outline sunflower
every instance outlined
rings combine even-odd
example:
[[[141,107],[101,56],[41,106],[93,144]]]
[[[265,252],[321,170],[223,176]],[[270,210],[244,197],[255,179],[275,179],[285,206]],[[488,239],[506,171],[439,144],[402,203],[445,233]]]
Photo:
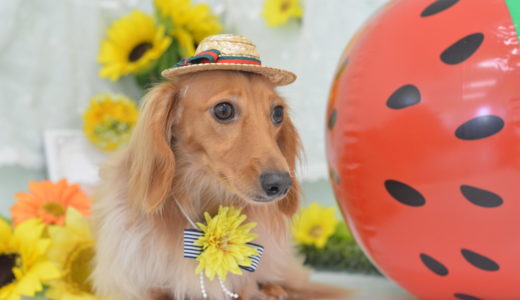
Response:
[[[35,218],[41,218],[45,224],[52,224],[63,225],[67,207],[74,207],[84,215],[89,215],[91,202],[88,197],[77,184],[71,184],[70,186],[65,178],[55,183],[48,181],[35,182],[33,181],[29,182],[29,193],[16,193],[17,202],[13,205],[11,209],[13,220],[15,226],[28,219]]]
[[[195,50],[195,46],[207,36],[219,33],[222,29],[222,25],[220,24],[216,15],[212,13],[211,8],[206,4],[201,3],[193,5],[190,0],[154,0],[157,13],[160,17],[168,26],[170,34],[175,38],[179,45],[181,50],[181,56],[185,57],[194,55]]]
[[[130,74],[136,74],[146,70],[149,67],[165,52],[171,43],[171,38],[165,35],[165,27],[156,25],[154,18],[137,10],[115,21],[108,31],[108,38],[101,43],[98,60],[102,65],[99,76],[103,78],[109,78],[114,81],[122,76]]]
[[[205,213],[206,225],[197,222],[198,227],[204,234],[193,244],[197,246],[202,246],[203,251],[198,257],[199,264],[195,271],[196,275],[204,271],[206,276],[212,281],[217,274],[225,282],[228,272],[240,275],[242,273],[239,266],[251,266],[252,260],[248,257],[258,255],[257,249],[245,244],[257,238],[256,234],[250,232],[256,225],[256,223],[252,223],[241,225],[247,217],[245,215],[241,215],[241,211],[232,207],[224,207],[220,206],[216,216],[212,218],[207,212]]]
[[[294,219],[292,230],[296,241],[302,244],[313,245],[319,248],[323,248],[326,244],[330,236],[334,233],[339,222],[335,215],[335,209],[332,207],[324,207],[316,203],[312,203],[310,206],[302,210]]]
[[[42,238],[42,233],[45,227],[39,219],[32,219],[24,222],[19,225],[12,231],[7,222],[0,218],[0,299],[5,300],[19,300],[22,296],[34,296],[35,293],[43,289],[42,284],[59,277],[59,271],[46,257],[45,253],[50,244],[50,240],[46,238]]]
[[[63,276],[58,280],[51,281],[46,296],[51,299],[78,300],[95,300],[100,299],[93,292],[89,277],[92,271],[92,262],[94,255],[94,240],[87,220],[78,211],[73,208],[68,208],[66,215],[65,226],[52,226],[48,228],[49,235],[52,241],[52,244],[48,252],[49,257],[59,268]]]
[[[301,5],[300,0],[264,0],[264,11],[262,12],[262,16],[266,21],[267,25],[273,27],[280,26],[288,22],[289,18],[301,19],[303,11]]]
[[[83,116],[83,129],[86,136],[90,142],[100,149],[107,151],[114,150],[127,143],[138,118],[138,110],[134,101],[121,95],[100,94],[91,98],[89,106]]]

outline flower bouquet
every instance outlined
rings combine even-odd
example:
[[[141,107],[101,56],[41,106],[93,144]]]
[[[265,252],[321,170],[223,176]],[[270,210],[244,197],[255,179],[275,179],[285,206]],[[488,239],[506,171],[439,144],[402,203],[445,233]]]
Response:
[[[192,4],[190,0],[154,0],[155,14],[154,16],[135,10],[115,21],[107,31],[106,39],[101,43],[98,60],[102,67],[99,73],[100,77],[116,81],[122,76],[133,75],[140,87],[146,89],[153,83],[161,81],[161,71],[172,66],[184,57],[192,56],[198,43],[206,36],[219,33],[222,28],[217,16],[213,14],[209,6],[205,4]]]
[[[0,218],[0,300],[19,300],[23,296],[31,297],[38,296],[44,296],[50,299],[60,299],[93,300],[99,299],[93,294],[88,278],[91,272],[92,262],[94,255],[94,242],[89,225],[85,217],[90,214],[90,199],[81,189],[78,185],[69,183],[64,179],[55,183],[47,181],[29,183],[29,192],[16,194],[17,201],[11,209],[12,217],[12,223],[6,219]]]

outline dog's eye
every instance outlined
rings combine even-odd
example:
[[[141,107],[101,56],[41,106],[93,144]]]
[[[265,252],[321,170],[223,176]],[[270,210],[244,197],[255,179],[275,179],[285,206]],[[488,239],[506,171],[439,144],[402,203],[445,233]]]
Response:
[[[213,113],[216,119],[223,122],[232,121],[235,116],[235,110],[232,104],[225,102],[216,104],[213,109]]]
[[[284,111],[283,106],[277,106],[273,108],[272,114],[271,116],[273,124],[278,125],[282,123],[284,115]]]

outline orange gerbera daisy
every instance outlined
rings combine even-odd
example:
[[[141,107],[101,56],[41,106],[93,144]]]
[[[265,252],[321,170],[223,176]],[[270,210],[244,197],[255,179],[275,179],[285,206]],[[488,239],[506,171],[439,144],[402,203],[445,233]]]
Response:
[[[41,218],[45,224],[50,224],[63,225],[65,220],[65,215],[68,207],[73,207],[83,215],[87,217],[90,213],[90,199],[81,189],[79,185],[75,184],[69,184],[65,178],[55,183],[48,181],[35,182],[33,181],[29,182],[29,188],[30,192],[26,193],[18,193],[14,196],[19,200],[11,207],[12,218],[15,226],[28,219],[35,218]]]

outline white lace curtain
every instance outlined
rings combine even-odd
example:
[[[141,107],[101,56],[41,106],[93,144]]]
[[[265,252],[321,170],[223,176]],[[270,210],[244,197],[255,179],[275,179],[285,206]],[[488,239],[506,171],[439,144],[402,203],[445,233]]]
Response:
[[[11,0],[0,2],[0,166],[11,165],[22,165],[26,167],[40,169],[45,167],[43,152],[42,131],[48,129],[81,128],[81,114],[91,96],[99,92],[120,92],[138,99],[140,92],[129,77],[115,84],[99,78],[96,60],[99,43],[112,20],[136,8],[151,12],[151,0]],[[325,118],[324,113],[331,80],[340,55],[348,40],[365,19],[387,0],[304,0],[305,13],[302,24],[293,23],[281,28],[268,28],[260,16],[262,9],[262,0],[210,0],[204,2],[209,3],[222,18],[227,31],[243,34],[257,43],[264,64],[285,68],[297,73],[300,77],[295,84],[280,89],[281,94],[288,99],[292,108],[292,116],[300,132],[305,148],[306,160],[301,171],[304,179],[315,179],[324,178],[327,172],[323,142]]]

